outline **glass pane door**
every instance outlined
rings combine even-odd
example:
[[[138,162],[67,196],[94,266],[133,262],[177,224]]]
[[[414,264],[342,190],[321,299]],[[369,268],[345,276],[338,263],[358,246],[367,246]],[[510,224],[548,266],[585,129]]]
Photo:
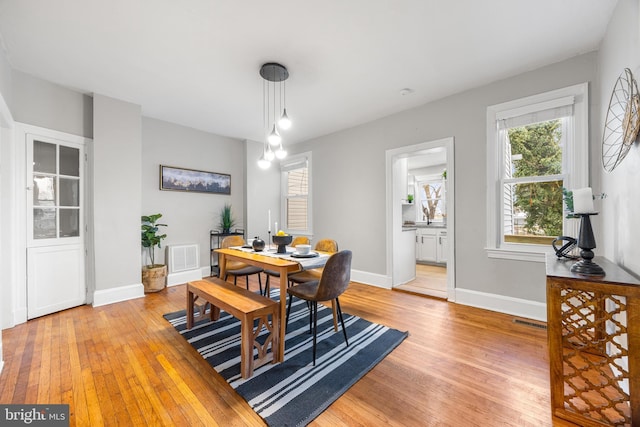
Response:
[[[88,139],[39,128],[32,132],[25,132],[25,158],[26,202],[27,248],[26,252],[27,318],[30,319],[83,304],[87,301],[86,248],[84,240],[86,219],[84,210],[86,165],[85,150],[89,150]]]
[[[50,239],[61,239],[80,236],[81,224],[80,218],[81,202],[81,161],[82,155],[80,148],[61,145],[54,142],[33,139],[33,163],[32,178],[33,188],[32,225],[33,231],[32,236],[33,240]]]

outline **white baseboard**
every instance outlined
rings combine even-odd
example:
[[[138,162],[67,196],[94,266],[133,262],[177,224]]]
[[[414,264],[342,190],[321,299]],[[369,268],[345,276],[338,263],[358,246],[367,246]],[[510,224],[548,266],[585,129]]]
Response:
[[[495,294],[480,292],[472,290],[455,288],[455,302],[461,304],[489,310],[503,313],[525,318],[546,322],[547,315],[545,303],[516,298]]]
[[[211,267],[207,266],[208,267],[201,267],[200,270],[201,278],[208,277],[212,276],[211,275]]]
[[[141,283],[137,284],[102,290],[95,290],[93,298],[93,307],[97,307],[114,303],[142,297],[144,297],[144,287]]]
[[[391,277],[383,275],[362,271],[351,269],[351,281],[379,287],[387,289],[391,289],[392,285]]]
[[[200,280],[204,277],[201,269],[192,270],[174,273],[170,273],[167,277],[167,286],[173,286],[187,283],[187,282],[196,280]]]
[[[27,320],[27,309],[25,308],[21,308],[19,309],[14,311],[13,314],[13,325],[10,326],[12,327],[19,324],[25,323]]]

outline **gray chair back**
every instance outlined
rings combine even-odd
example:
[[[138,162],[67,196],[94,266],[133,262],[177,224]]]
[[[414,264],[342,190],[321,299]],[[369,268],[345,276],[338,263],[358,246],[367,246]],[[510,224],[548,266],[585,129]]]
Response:
[[[352,252],[349,250],[344,250],[331,255],[323,269],[322,275],[319,282],[315,298],[316,301],[328,301],[338,298],[348,287],[350,280],[350,273],[352,257]]]

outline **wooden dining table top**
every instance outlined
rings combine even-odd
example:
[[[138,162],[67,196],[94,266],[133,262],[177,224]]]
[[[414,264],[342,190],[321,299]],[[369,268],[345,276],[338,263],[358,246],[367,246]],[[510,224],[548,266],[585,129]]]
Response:
[[[218,254],[222,254],[241,259],[255,265],[266,265],[274,267],[287,267],[288,272],[293,272],[304,269],[305,261],[310,260],[309,258],[301,258],[300,261],[291,259],[290,257],[284,256],[277,256],[273,253],[266,255],[265,254],[251,251],[247,251],[231,248],[220,248],[215,250]],[[312,251],[317,253],[322,257],[318,258],[323,260],[322,264],[326,263],[326,259],[332,254],[327,252],[317,251]],[[313,266],[313,268],[321,267],[321,265]]]

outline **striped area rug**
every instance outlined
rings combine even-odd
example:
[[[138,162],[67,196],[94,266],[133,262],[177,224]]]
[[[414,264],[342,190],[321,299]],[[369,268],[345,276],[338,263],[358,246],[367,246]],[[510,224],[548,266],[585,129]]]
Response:
[[[176,329],[249,404],[265,421],[269,426],[304,426],[315,418],[352,385],[369,371],[408,336],[408,332],[403,332],[370,322],[358,317],[343,313],[350,346],[345,345],[342,330],[334,333],[331,309],[319,304],[316,366],[312,366],[312,336],[309,332],[309,312],[304,301],[295,299],[288,325],[286,339],[285,362],[278,364],[267,364],[255,370],[251,378],[243,380],[240,375],[240,322],[223,311],[218,321],[210,322],[207,315],[202,319],[197,318],[193,329],[186,331],[185,310],[163,315]],[[277,298],[278,290],[274,290],[272,296]]]

